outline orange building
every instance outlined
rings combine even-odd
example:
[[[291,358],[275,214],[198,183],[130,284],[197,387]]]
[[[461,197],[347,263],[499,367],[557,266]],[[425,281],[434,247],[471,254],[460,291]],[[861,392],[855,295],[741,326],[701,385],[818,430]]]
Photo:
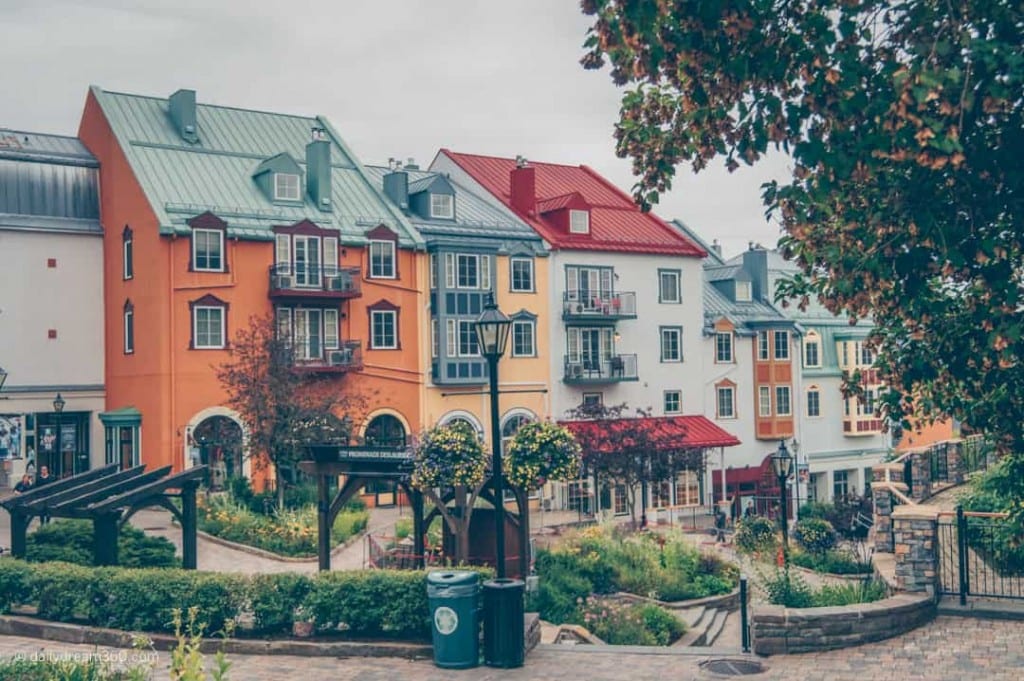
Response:
[[[359,420],[360,436],[392,442],[420,429],[420,396],[424,370],[418,345],[423,305],[423,241],[404,216],[378,193],[361,164],[325,119],[197,104],[194,91],[180,90],[166,99],[117,93],[91,88],[79,128],[79,137],[99,161],[104,252],[107,413],[100,417],[122,435],[107,442],[106,460],[178,468],[210,463],[213,487],[248,468],[241,421],[227,405],[214,368],[228,360],[231,340],[255,316],[275,316],[278,332],[290,335],[300,362],[342,390],[362,394],[368,407]]]

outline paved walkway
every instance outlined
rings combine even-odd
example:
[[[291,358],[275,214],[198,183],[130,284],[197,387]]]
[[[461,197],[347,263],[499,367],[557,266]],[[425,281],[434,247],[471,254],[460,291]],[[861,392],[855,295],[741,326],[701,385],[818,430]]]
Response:
[[[987,681],[1019,681],[1024,667],[1024,654],[1019,643],[1024,637],[1024,622],[979,620],[941,617],[929,624],[896,639],[827,653],[754,658],[765,666],[765,672],[747,678],[760,680],[841,681],[945,680],[980,679]],[[274,656],[229,656],[233,666],[228,677],[235,681],[279,681],[301,677],[305,681],[331,680],[390,681],[397,678],[409,681],[562,679],[566,680],[619,681],[722,678],[701,670],[699,665],[715,653],[681,654],[675,649],[641,653],[633,649],[544,646],[531,653],[522,669],[498,670],[483,667],[462,671],[439,670],[429,661],[410,661],[391,658],[305,658]],[[53,643],[32,639],[0,636],[0,656],[43,654],[61,658],[94,654],[107,659],[144,659],[128,650],[100,649],[82,645]],[[155,679],[167,679],[168,656],[162,652],[157,659]]]

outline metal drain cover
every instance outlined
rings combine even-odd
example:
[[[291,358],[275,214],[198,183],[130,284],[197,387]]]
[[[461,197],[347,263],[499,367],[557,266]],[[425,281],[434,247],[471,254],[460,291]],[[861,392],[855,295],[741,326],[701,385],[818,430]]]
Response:
[[[734,676],[758,674],[765,671],[765,667],[759,662],[750,660],[730,659],[717,659],[706,661],[700,665],[703,669],[714,674],[724,676]]]

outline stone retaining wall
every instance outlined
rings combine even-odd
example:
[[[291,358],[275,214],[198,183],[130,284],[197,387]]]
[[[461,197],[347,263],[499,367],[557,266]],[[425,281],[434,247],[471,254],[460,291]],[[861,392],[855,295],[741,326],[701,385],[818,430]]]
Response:
[[[760,655],[788,654],[820,651],[843,648],[897,636],[915,628],[933,619],[936,613],[936,604],[933,598],[920,594],[901,594],[879,601],[848,606],[794,609],[771,605],[755,606],[751,619],[751,626],[754,652]]]

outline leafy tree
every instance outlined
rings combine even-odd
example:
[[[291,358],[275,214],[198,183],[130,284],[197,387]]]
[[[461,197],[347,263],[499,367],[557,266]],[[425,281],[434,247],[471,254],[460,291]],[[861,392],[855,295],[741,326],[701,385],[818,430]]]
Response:
[[[666,419],[652,417],[650,411],[638,408],[631,414],[627,404],[609,406],[599,405],[582,405],[568,413],[572,420],[566,424],[581,446],[583,464],[599,477],[624,486],[630,515],[635,525],[637,494],[645,483],[656,483],[673,478],[682,469],[703,470],[703,455],[701,450],[691,450],[680,447],[678,429],[666,429]]]
[[[615,133],[618,153],[633,159],[637,199],[648,205],[670,187],[677,166],[686,162],[696,173],[718,157],[731,169],[756,162],[772,148],[792,156],[792,177],[764,186],[763,198],[770,214],[780,217],[785,233],[779,244],[802,270],[777,293],[804,306],[815,299],[836,314],[875,322],[870,344],[880,353],[877,366],[890,389],[883,397],[888,417],[905,426],[914,410],[929,420],[950,415],[994,436],[1003,452],[1013,454],[1014,497],[1024,499],[1024,285],[1024,230],[1022,226],[1024,119],[1024,6],[1017,0],[965,0],[956,4],[917,0],[835,0],[707,2],[692,0],[583,0],[583,12],[594,16],[582,62],[587,69],[610,63],[612,80],[626,90]],[[1019,521],[1024,507],[1014,506]]]
[[[411,484],[436,506],[456,539],[456,563],[465,563],[468,559],[470,523],[476,500],[488,479],[489,459],[486,449],[478,433],[466,421],[456,421],[449,425],[436,426],[423,434],[415,451]]]
[[[248,326],[237,333],[229,348],[230,360],[216,368],[218,379],[227,395],[227,404],[237,412],[245,427],[251,460],[256,468],[272,465],[275,478],[278,508],[283,507],[284,491],[283,469],[294,467],[305,454],[304,446],[311,443],[348,443],[353,414],[362,410],[365,401],[359,394],[342,390],[336,377],[325,378],[303,368],[296,361],[294,349],[288,339],[279,338],[273,317],[250,317]]]

